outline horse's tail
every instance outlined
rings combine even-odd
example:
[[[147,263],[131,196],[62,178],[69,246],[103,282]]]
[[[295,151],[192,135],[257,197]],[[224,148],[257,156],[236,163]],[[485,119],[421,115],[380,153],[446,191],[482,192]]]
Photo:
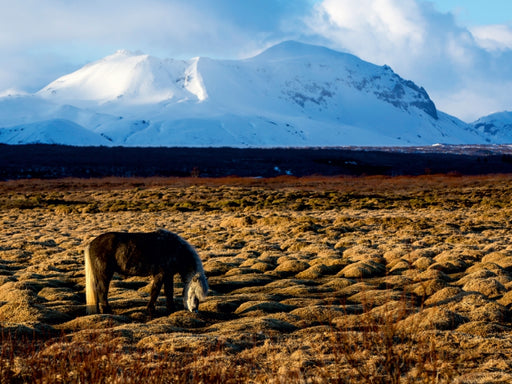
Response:
[[[98,307],[97,288],[96,279],[92,265],[90,254],[90,245],[87,245],[84,251],[85,265],[85,283],[86,305],[86,310],[87,314],[93,314],[98,313]]]

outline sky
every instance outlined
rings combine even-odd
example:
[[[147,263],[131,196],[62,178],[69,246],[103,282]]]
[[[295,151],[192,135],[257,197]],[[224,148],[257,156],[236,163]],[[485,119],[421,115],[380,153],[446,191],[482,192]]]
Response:
[[[57,78],[121,49],[142,52],[162,58],[186,59],[201,56],[223,59],[237,59],[250,57],[273,45],[285,40],[297,40],[302,42],[323,45],[336,50],[351,53],[378,65],[388,65],[401,76],[425,88],[439,109],[468,122],[491,113],[512,109],[512,0],[230,0],[15,0],[0,0],[0,95],[22,92],[35,92]]]

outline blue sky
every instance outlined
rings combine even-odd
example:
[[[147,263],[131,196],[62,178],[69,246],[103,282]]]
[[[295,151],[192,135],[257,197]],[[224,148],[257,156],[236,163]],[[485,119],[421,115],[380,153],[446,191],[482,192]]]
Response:
[[[467,121],[498,111],[512,110],[512,99],[509,95],[512,88],[512,0],[504,0],[212,0],[16,0],[0,0],[0,95],[18,92],[34,92],[60,76],[121,49],[139,51],[160,57],[187,58],[202,56],[233,59],[249,57],[281,41],[293,39],[351,53],[379,65],[388,64],[402,77],[412,80],[426,89],[439,109]]]
[[[461,23],[468,25],[476,25],[497,24],[510,23],[512,20],[512,1],[508,0],[434,0],[433,2],[438,10],[442,12],[452,12]]]

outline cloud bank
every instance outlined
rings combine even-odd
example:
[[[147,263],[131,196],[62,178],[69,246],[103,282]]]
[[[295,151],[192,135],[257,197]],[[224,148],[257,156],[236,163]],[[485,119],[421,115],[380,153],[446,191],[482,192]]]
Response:
[[[114,0],[104,1],[20,0],[15,2],[0,0],[0,47],[3,57],[0,67],[0,95],[8,88],[32,92],[38,90],[56,78],[119,49],[138,50],[161,57],[189,58],[196,56],[207,56],[219,58],[235,58],[248,57],[282,40],[295,39],[306,42],[323,44],[337,50],[347,51],[376,64],[388,64],[400,75],[426,88],[439,109],[468,121],[493,112],[512,108],[512,102],[508,96],[512,83],[512,27],[508,25],[488,25],[467,27],[458,24],[454,14],[438,12],[432,2],[421,0],[265,0],[191,0],[187,1],[175,0]]]

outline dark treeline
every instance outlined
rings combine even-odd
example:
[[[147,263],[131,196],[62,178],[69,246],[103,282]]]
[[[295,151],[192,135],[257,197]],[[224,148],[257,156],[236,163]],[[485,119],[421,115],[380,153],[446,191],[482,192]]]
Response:
[[[81,147],[33,144],[35,145],[0,145],[0,179],[48,178],[78,177],[83,178],[117,176],[116,177],[148,177],[154,176],[201,177],[221,177],[234,175],[244,177],[272,177],[282,175],[307,176],[314,175],[332,176],[337,175],[415,175],[445,173],[456,173],[466,175],[498,173],[512,173],[512,158],[509,154],[492,151],[466,151],[462,153],[437,151],[432,151],[428,153],[409,150],[326,148],[282,148],[260,149],[218,148],[144,148],[122,147]]]

